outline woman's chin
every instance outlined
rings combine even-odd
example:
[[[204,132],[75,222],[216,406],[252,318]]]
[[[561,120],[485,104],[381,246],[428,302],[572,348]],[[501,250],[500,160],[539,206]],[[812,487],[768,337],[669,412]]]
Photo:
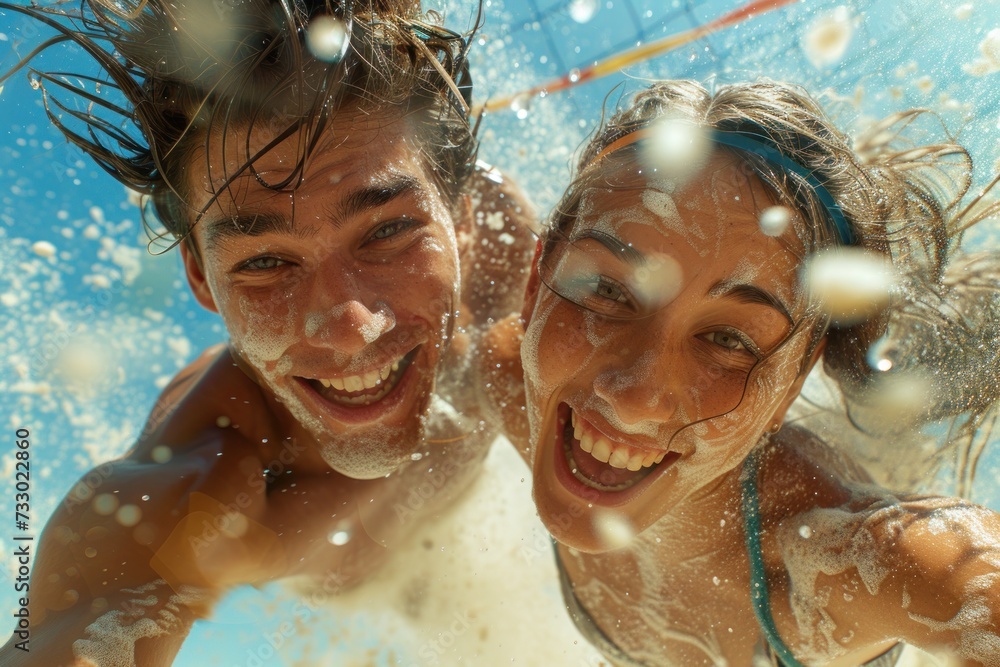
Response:
[[[533,494],[538,514],[544,526],[556,541],[566,547],[585,553],[600,554],[628,547],[636,537],[652,524],[651,518],[624,508],[607,508],[564,497],[536,478]]]

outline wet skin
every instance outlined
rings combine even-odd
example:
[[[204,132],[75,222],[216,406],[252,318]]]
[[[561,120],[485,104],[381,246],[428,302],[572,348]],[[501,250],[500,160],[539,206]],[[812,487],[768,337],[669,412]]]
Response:
[[[305,181],[293,192],[276,192],[260,186],[253,174],[244,173],[212,204],[194,231],[201,262],[185,251],[185,261],[196,297],[204,306],[222,315],[235,351],[255,380],[276,398],[271,408],[287,434],[299,441],[313,441],[309,466],[319,470],[329,467],[352,477],[375,478],[392,471],[415,451],[438,363],[449,342],[452,312],[458,309],[460,294],[458,248],[454,223],[448,206],[429,179],[407,124],[386,118],[358,116],[348,139],[331,135],[312,162]],[[210,173],[198,155],[190,176],[203,206],[245,159],[246,150],[230,141],[225,159],[221,154],[212,156]],[[255,164],[259,178],[272,183],[287,179],[299,138],[292,137]],[[320,380],[358,378],[375,377],[376,386],[324,386]],[[251,155],[270,138],[251,136]]]
[[[577,596],[604,633],[633,657],[651,665],[750,664],[760,631],[749,601],[750,581],[740,506],[742,462],[773,423],[779,423],[801,389],[803,362],[815,363],[823,347],[807,359],[805,335],[788,335],[805,310],[796,283],[802,252],[792,229],[776,239],[759,232],[758,212],[774,202],[759,182],[741,177],[731,158],[720,152],[697,178],[671,195],[680,218],[658,223],[642,193],[659,188],[628,171],[608,177],[623,188],[594,190],[584,196],[579,217],[566,235],[583,246],[596,229],[648,258],[667,257],[675,263],[674,280],[651,313],[643,311],[637,283],[619,263],[598,259],[575,263],[601,275],[564,279],[544,258],[531,281],[521,321],[508,320],[492,330],[483,367],[512,439],[533,469],[533,493],[540,516],[554,536]],[[760,478],[762,539],[774,618],[781,636],[807,664],[858,665],[902,640],[923,647],[957,646],[968,665],[992,664],[962,631],[997,638],[997,623],[947,626],[967,603],[1000,609],[1000,521],[994,513],[959,500],[897,496],[871,485],[864,473],[803,429],[788,426],[764,450]],[[581,449],[584,439],[609,441],[629,454],[664,456],[661,463],[634,471],[609,466]],[[946,515],[950,531],[945,551],[933,543],[934,520]],[[583,283],[591,288],[585,299],[571,287]],[[630,311],[646,315],[640,319],[612,318]],[[525,391],[527,411],[518,410],[520,391]]]
[[[239,163],[240,154],[223,155],[219,141],[194,159],[189,174],[196,205],[208,207],[194,234],[197,254],[185,249],[185,266],[197,300],[223,317],[232,342],[209,349],[167,385],[136,445],[123,457],[89,472],[52,516],[42,536],[31,582],[32,653],[4,648],[3,664],[62,665],[100,656],[104,665],[170,665],[190,627],[232,586],[304,575],[316,602],[362,580],[391,553],[391,547],[452,503],[474,476],[492,438],[467,403],[459,414],[431,401],[438,378],[459,386],[477,319],[507,314],[513,301],[503,288],[521,294],[523,275],[509,266],[488,268],[495,245],[472,214],[500,214],[506,233],[524,233],[500,252],[508,259],[523,258],[528,235],[519,218],[532,212],[512,185],[481,176],[473,185],[477,211],[466,200],[449,207],[418,158],[407,124],[390,116],[338,116],[332,125],[337,133],[312,160],[296,193],[274,193],[247,173],[210,203],[211,195]],[[112,624],[147,628],[115,658],[107,653],[116,642],[91,624],[102,618]],[[279,180],[294,150],[283,144],[256,164],[260,178]],[[478,275],[494,282],[490,289],[461,290],[459,258],[485,268]],[[387,368],[371,388],[350,384]],[[267,137],[253,135],[251,145],[261,145]],[[457,310],[466,330],[452,322]]]

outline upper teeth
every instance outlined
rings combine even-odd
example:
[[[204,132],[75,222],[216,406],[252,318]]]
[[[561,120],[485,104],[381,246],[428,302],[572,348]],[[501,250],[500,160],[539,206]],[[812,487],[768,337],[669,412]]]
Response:
[[[331,387],[337,390],[344,391],[355,392],[376,387],[386,380],[392,372],[398,370],[399,362],[393,362],[378,370],[372,371],[364,375],[349,376],[341,378],[317,379],[323,386],[328,388]]]
[[[662,461],[667,452],[647,452],[640,450],[635,450],[626,445],[613,442],[598,433],[595,438],[590,429],[584,429],[582,425],[577,419],[576,413],[572,412],[571,418],[574,431],[574,436],[580,443],[581,449],[589,453],[599,461],[607,463],[613,467],[637,472],[641,468],[651,466]]]

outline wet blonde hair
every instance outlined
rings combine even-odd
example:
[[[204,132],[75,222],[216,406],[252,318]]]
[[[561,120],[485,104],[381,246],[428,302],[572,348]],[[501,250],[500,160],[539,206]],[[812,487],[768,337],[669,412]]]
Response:
[[[896,114],[877,124],[854,142],[835,127],[819,103],[800,87],[768,81],[725,85],[712,92],[695,81],[661,81],[638,93],[629,105],[606,121],[582,151],[574,180],[555,209],[549,230],[564,230],[573,224],[583,191],[609,171],[636,157],[636,143],[606,154],[608,159],[598,160],[610,145],[666,116],[687,120],[713,132],[746,134],[804,168],[831,196],[846,219],[855,245],[889,257],[902,277],[900,290],[888,307],[859,324],[826,328],[826,322],[817,323],[813,342],[826,335],[823,369],[838,385],[847,403],[864,401],[876,387],[877,372],[868,362],[868,350],[877,340],[899,338],[909,352],[898,368],[901,372],[919,364],[929,374],[952,378],[953,383],[939,388],[942,398],[935,408],[914,416],[909,433],[931,420],[953,419],[946,445],[960,450],[956,471],[971,484],[976,456],[970,449],[980,427],[995,417],[1000,384],[994,376],[1000,348],[1000,291],[983,276],[1000,276],[1000,256],[977,258],[975,278],[965,270],[946,272],[965,229],[997,213],[997,208],[978,197],[968,206],[962,204],[972,185],[972,162],[967,150],[952,141],[916,146],[906,135],[928,121],[944,129],[933,114],[918,109]],[[749,150],[718,146],[736,156],[749,174],[757,176],[782,204],[799,212],[799,233],[809,254],[836,244],[829,213],[808,180]],[[976,347],[962,354],[968,358],[961,371],[944,371],[957,346],[978,341]],[[952,401],[942,397],[960,381],[963,388]]]

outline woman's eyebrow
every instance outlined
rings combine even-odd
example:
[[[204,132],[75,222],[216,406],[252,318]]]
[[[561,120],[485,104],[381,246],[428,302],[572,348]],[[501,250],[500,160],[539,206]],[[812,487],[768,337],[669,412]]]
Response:
[[[735,283],[723,280],[710,287],[708,294],[713,297],[721,298],[725,297],[732,298],[742,303],[765,305],[775,310],[787,319],[790,324],[794,326],[794,321],[789,310],[775,294],[761,287],[755,285],[742,283]]]
[[[575,240],[592,239],[602,244],[621,259],[634,266],[641,266],[645,265],[647,261],[646,256],[631,246],[624,243],[613,236],[595,229],[588,229],[578,236]]]

